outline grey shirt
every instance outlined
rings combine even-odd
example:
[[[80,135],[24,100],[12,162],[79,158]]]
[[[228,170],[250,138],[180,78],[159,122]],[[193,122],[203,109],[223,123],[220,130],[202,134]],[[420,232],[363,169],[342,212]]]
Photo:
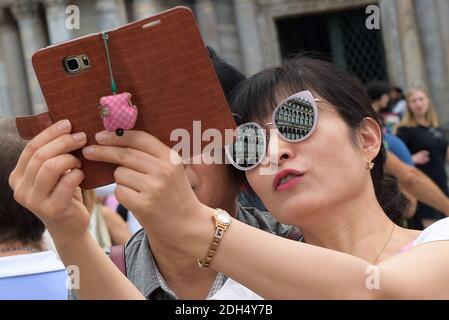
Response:
[[[159,271],[154,260],[149,242],[144,229],[141,229],[127,242],[125,251],[127,272],[127,277],[146,298],[150,300],[166,300],[177,299],[175,294],[167,285]],[[253,208],[243,208],[239,204],[236,217],[238,220],[256,228],[284,237],[298,240],[299,236],[298,229],[292,226],[284,225],[278,222],[267,212],[263,212]],[[223,285],[227,278],[224,274],[219,273],[208,295],[211,296]],[[76,299],[76,293],[72,291],[69,295],[69,299]]]

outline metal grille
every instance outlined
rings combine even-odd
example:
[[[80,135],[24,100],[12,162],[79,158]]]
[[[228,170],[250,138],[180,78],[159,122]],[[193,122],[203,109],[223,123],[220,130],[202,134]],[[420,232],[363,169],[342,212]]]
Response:
[[[365,20],[367,17],[361,9],[348,12],[344,12],[337,14],[339,27],[341,34],[341,38],[343,46],[345,69],[349,72],[357,76],[361,81],[365,83],[371,80],[387,80],[385,57],[381,30],[370,30],[365,27]]]
[[[343,11],[321,14],[287,17],[276,21],[282,56],[285,57],[291,54],[306,51],[319,52],[325,57],[330,57],[336,65],[356,76],[364,83],[374,80],[387,80],[387,74],[383,40],[381,30],[368,30],[365,23],[368,16],[365,12],[365,8],[358,8]]]

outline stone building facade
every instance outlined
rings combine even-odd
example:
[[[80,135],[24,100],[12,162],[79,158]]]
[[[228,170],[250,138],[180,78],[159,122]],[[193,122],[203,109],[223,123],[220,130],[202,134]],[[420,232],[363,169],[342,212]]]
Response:
[[[449,123],[449,13],[449,1],[445,0],[0,0],[0,115],[21,115],[41,112],[47,109],[31,65],[31,55],[40,48],[85,34],[113,28],[126,23],[178,5],[189,6],[194,13],[206,44],[211,45],[223,57],[248,75],[252,74],[264,67],[277,65],[285,55],[303,50],[323,51],[338,64],[359,76],[364,81],[376,78],[407,89],[412,86],[421,86],[429,90],[436,105],[442,122],[446,127]],[[77,5],[80,10],[80,30],[70,30],[65,27],[67,16],[66,9],[68,5]],[[380,30],[367,30],[364,22],[369,15],[364,9],[373,4],[380,10]]]

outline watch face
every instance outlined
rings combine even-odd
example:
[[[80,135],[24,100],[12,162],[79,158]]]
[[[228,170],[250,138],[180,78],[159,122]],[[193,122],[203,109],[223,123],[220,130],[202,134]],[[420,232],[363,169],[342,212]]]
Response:
[[[216,212],[216,217],[217,219],[221,224],[228,225],[231,223],[231,218],[229,214],[225,211],[221,210],[218,210],[217,214]]]

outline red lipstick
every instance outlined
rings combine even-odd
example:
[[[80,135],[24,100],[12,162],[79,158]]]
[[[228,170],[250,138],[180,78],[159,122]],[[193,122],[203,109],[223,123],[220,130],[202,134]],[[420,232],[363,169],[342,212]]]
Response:
[[[286,190],[292,187],[298,183],[301,179],[301,177],[305,174],[301,172],[296,170],[290,169],[285,169],[278,173],[273,180],[273,189],[276,191],[281,191]]]

